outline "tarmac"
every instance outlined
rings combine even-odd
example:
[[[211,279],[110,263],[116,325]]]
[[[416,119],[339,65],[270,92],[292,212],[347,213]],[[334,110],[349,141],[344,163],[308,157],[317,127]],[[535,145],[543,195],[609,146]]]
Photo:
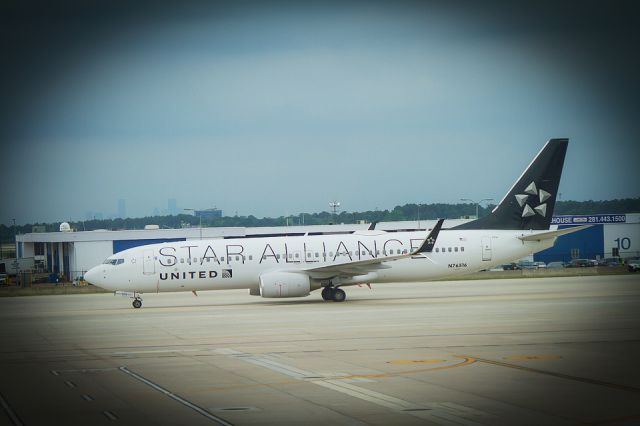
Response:
[[[640,425],[640,275],[627,275],[459,281],[348,287],[346,303],[323,302],[319,294],[297,299],[264,299],[248,295],[247,291],[156,294],[145,295],[143,309],[132,309],[130,299],[110,294],[88,294],[0,298],[0,425],[102,424],[155,425],[468,425]]]

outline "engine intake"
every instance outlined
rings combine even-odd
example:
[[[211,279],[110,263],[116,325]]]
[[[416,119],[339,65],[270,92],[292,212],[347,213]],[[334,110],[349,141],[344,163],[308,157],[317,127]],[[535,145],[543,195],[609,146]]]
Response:
[[[260,275],[260,295],[265,298],[303,297],[310,294],[311,285],[309,277],[306,274],[290,272],[271,272]]]

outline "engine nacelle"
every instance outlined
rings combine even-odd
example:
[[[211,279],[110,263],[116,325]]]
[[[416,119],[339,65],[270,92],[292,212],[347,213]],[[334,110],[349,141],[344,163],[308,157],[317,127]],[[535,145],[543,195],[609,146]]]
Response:
[[[301,297],[309,296],[311,287],[310,279],[306,274],[290,272],[271,272],[260,275],[260,295],[265,298]]]

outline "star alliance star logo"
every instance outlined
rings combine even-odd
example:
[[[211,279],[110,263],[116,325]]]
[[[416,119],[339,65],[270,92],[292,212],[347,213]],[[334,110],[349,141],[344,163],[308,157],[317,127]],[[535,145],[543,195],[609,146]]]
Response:
[[[546,216],[546,211],[547,205],[545,201],[551,197],[551,194],[544,190],[537,188],[535,182],[532,181],[526,188],[523,194],[516,194],[515,197],[521,208],[523,206],[522,217],[530,217],[538,214],[544,217]],[[536,207],[532,208],[526,201],[532,201],[538,204]],[[528,199],[532,196],[531,200]]]
[[[427,240],[427,244],[432,245],[435,243],[435,239],[434,241],[433,237],[429,237]]]

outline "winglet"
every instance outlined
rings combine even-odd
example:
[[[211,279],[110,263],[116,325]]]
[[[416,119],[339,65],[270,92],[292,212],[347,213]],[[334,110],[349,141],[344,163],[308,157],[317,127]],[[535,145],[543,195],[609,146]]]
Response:
[[[419,248],[414,252],[410,255],[415,255],[421,253],[428,253],[432,252],[436,242],[437,238],[442,226],[444,219],[439,219],[437,223],[425,239],[422,244],[420,248]]]
[[[375,230],[376,224],[377,226],[378,221],[374,221],[369,225],[368,230],[370,231]]]

